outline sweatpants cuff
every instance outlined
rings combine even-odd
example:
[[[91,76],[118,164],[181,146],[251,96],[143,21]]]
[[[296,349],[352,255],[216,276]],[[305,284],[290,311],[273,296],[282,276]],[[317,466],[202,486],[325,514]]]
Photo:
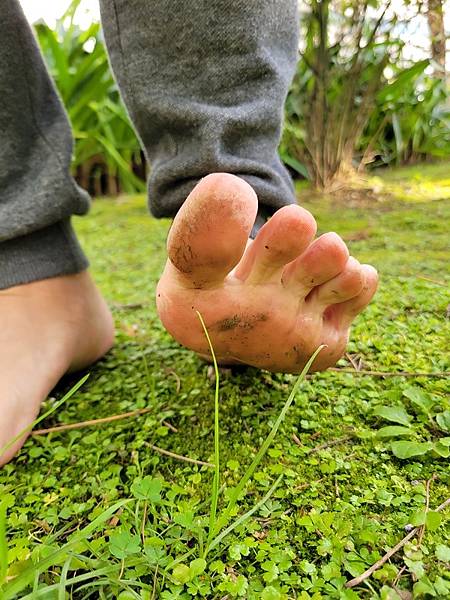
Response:
[[[0,243],[0,289],[5,289],[14,286],[63,275],[73,274],[85,270],[88,266],[88,261],[83,252],[76,237],[75,233],[70,223],[69,218],[35,232]]]

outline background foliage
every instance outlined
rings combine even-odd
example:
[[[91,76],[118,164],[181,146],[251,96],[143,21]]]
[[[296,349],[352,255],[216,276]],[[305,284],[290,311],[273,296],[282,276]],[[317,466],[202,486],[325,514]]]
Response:
[[[391,0],[307,0],[302,2],[301,35],[303,42],[296,74],[286,104],[286,122],[281,150],[285,162],[302,175],[307,174],[317,188],[328,189],[342,185],[342,180],[369,164],[376,165],[403,164],[419,160],[450,156],[450,121],[449,86],[445,71],[445,43],[443,57],[430,54],[429,58],[405,59],[405,49],[410,50],[415,40],[404,41],[409,26],[404,14],[405,6],[393,9]],[[416,17],[435,9],[436,3],[411,2],[403,2]],[[422,28],[428,28],[424,19]]]
[[[94,193],[100,192],[113,194],[120,190],[127,192],[141,191],[145,190],[145,184],[133,171],[133,167],[141,161],[139,143],[130,122],[110,70],[104,43],[100,33],[100,23],[92,23],[87,30],[81,30],[73,20],[81,0],[74,0],[67,11],[57,23],[54,31],[44,23],[39,23],[35,27],[40,44],[51,74],[54,79],[72,125],[75,142],[75,149],[73,159],[73,170],[82,185]],[[97,187],[92,179],[102,176],[105,180]]]
[[[332,189],[365,167],[407,163],[450,156],[450,117],[449,84],[445,71],[445,44],[432,44],[429,58],[405,58],[407,22],[403,11],[393,9],[391,0],[305,0],[301,2],[301,43],[298,67],[287,98],[285,126],[280,151],[282,158],[295,175],[308,178],[317,188]],[[86,30],[80,30],[73,20],[81,0],[74,0],[67,12],[57,23],[55,30],[42,23],[36,26],[39,41],[70,117],[76,141],[73,168],[80,183],[96,194],[143,190],[145,174],[138,141],[130,123],[109,68],[107,56],[98,23],[94,23]],[[434,17],[434,29],[443,27],[442,3],[437,0],[405,0],[404,4],[418,18],[423,15]],[[428,31],[425,19],[422,26]]]

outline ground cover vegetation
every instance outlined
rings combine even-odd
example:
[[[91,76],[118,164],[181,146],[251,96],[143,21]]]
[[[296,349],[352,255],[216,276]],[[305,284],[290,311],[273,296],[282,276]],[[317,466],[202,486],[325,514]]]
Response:
[[[392,170],[367,182],[368,198],[358,189],[344,201],[337,195],[311,195],[311,191],[299,185],[300,202],[315,212],[321,231],[339,230],[355,255],[381,270],[380,290],[371,306],[357,319],[348,352],[337,368],[301,380],[293,390],[297,378],[245,369],[221,372],[217,391],[214,368],[178,346],[159,324],[153,299],[155,286],[165,259],[164,245],[169,223],[148,218],[144,196],[95,201],[90,218],[75,220],[78,233],[92,260],[92,271],[114,312],[118,334],[115,349],[90,370],[87,381],[83,373],[62,382],[46,402],[42,413],[57,408],[39,424],[17,459],[0,471],[0,595],[1,599],[186,599],[370,599],[449,598],[450,541],[448,524],[450,415],[448,375],[448,223],[450,216],[449,163]],[[376,570],[366,573],[407,536],[407,540]],[[81,379],[82,386],[62,404],[57,404]],[[89,425],[76,423],[104,419]]]
[[[335,369],[303,378],[259,372],[250,368],[218,371],[172,341],[158,321],[153,300],[155,286],[165,260],[164,248],[169,222],[149,219],[142,194],[95,202],[90,218],[76,220],[77,231],[92,260],[92,271],[113,310],[118,334],[116,348],[88,372],[64,380],[45,403],[40,420],[17,460],[0,471],[0,599],[138,599],[241,598],[270,600],[331,598],[389,600],[450,597],[449,483],[450,421],[448,339],[448,223],[450,215],[449,162],[367,172],[371,166],[407,164],[450,156],[450,133],[442,0],[406,0],[407,14],[388,0],[307,0],[301,3],[303,40],[296,74],[286,104],[286,120],[280,153],[298,180],[298,200],[315,214],[321,231],[338,230],[359,259],[374,264],[381,272],[380,291],[371,307],[357,319],[348,352]],[[143,191],[145,170],[137,141],[109,70],[99,25],[80,31],[74,18],[81,2],[75,0],[53,31],[42,23],[36,26],[38,38],[71,120],[75,139],[73,170],[79,182],[96,194]],[[420,13],[426,18],[431,40],[429,56],[408,58],[402,28]]]

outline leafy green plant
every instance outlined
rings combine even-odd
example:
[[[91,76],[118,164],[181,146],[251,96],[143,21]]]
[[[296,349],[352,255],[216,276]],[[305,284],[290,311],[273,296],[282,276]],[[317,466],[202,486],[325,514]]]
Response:
[[[96,158],[104,161],[109,177],[118,181],[120,189],[127,192],[144,191],[145,183],[135,175],[132,169],[133,160],[139,156],[140,150],[139,143],[129,120],[110,70],[104,43],[100,35],[100,23],[92,23],[86,30],[82,30],[73,22],[81,0],[73,0],[67,11],[57,22],[54,30],[43,23],[36,24],[35,28],[42,51],[66,109],[72,126],[75,143],[72,166],[75,173],[92,159]]]
[[[285,105],[285,122],[280,149],[282,160],[299,176],[308,178],[317,189],[331,189],[347,183],[350,177],[367,165],[403,164],[433,157],[438,158],[450,156],[450,114],[448,100],[449,88],[445,78],[427,75],[431,60],[406,61],[403,57],[404,42],[396,35],[399,19],[390,2],[382,0],[358,2],[328,0],[324,2],[309,0],[302,4],[301,37],[304,41],[296,71]]]
[[[0,591],[4,583],[5,583],[8,565],[8,561],[7,552],[8,550],[6,536],[6,506],[5,502],[0,500]]]
[[[418,387],[411,387],[403,390],[403,397],[409,400],[412,408],[416,413],[415,417],[408,412],[403,404],[393,405],[379,405],[374,408],[373,416],[398,424],[382,427],[374,434],[379,440],[391,439],[390,449],[397,458],[406,459],[430,453],[434,453],[441,457],[446,458],[450,457],[450,436],[446,436],[450,431],[450,410],[442,407],[442,400],[437,401]],[[423,442],[423,435],[430,436],[430,429],[441,435],[432,440],[428,439]],[[428,428],[424,430],[424,425],[428,425]]]
[[[448,104],[449,89],[446,80],[425,74],[430,61],[422,60],[408,67],[400,68],[395,65],[391,67],[395,73],[393,81],[386,84],[377,94],[375,105],[365,130],[359,141],[358,148],[363,165],[372,162],[375,166],[394,163],[403,164],[420,161],[430,157],[443,158],[450,156],[450,110]]]
[[[286,121],[281,148],[281,154],[287,164],[303,175],[302,165],[306,166],[311,181],[318,189],[332,189],[354,171],[353,160],[357,144],[372,111],[376,95],[383,85],[383,72],[389,62],[398,60],[402,44],[391,33],[397,21],[395,12],[386,28],[387,19],[386,14],[390,3],[382,0],[358,2],[352,1],[341,2],[309,0],[303,4],[302,25],[302,37],[304,43],[297,69],[286,103]],[[372,12],[373,7],[377,9],[379,14]]]

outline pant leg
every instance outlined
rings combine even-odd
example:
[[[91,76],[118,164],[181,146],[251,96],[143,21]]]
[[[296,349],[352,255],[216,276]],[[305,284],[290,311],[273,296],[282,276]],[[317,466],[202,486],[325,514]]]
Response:
[[[17,0],[2,0],[0,24],[0,289],[37,280],[82,271],[88,264],[80,248],[70,224],[71,214],[84,214],[88,209],[90,197],[75,184],[69,172],[72,149],[72,137],[69,122],[45,66],[36,41]]]
[[[102,21],[111,63],[124,100],[150,162],[149,197],[151,212],[158,217],[173,217],[199,179],[211,172],[222,171],[236,174],[248,181],[257,192],[262,210],[270,214],[283,205],[295,202],[292,182],[277,153],[281,130],[284,103],[297,60],[298,44],[297,0],[101,0]]]

